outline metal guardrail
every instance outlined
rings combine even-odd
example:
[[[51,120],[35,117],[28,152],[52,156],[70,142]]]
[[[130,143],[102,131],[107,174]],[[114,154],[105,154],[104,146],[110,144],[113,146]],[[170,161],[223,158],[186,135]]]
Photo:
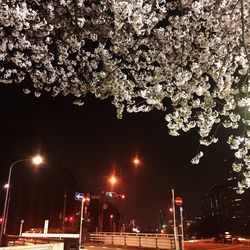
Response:
[[[1,243],[5,243],[1,246],[7,247],[8,246],[18,246],[30,244],[36,245],[41,244],[45,244],[58,243],[63,242],[63,239],[57,238],[38,237],[34,234],[30,236],[23,236],[11,235],[5,236],[3,239],[5,240]]]
[[[171,250],[171,249],[175,249],[175,244],[174,235],[172,234],[154,234],[132,233],[117,233],[102,232],[98,233],[90,233],[89,236],[89,241],[93,243],[100,243],[112,245],[125,246],[139,247],[148,248],[155,248]]]
[[[57,233],[45,233],[47,234],[41,233],[22,233],[22,237],[39,238],[55,238],[59,239],[68,238],[75,238],[75,239],[79,238],[79,234],[73,234]]]
[[[0,247],[1,250],[63,250],[64,248],[64,243],[52,243],[50,244],[41,244],[37,245],[23,246],[16,246],[4,247]]]

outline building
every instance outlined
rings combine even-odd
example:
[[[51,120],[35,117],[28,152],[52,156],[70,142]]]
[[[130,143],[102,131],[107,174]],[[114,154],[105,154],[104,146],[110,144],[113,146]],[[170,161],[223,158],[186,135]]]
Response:
[[[231,217],[233,212],[231,206],[230,191],[227,186],[223,185],[213,185],[215,186],[210,187],[207,193],[204,194],[202,201],[202,210],[204,217],[208,218],[209,217],[221,216],[226,217]]]
[[[229,231],[232,233],[239,235],[239,234],[246,235],[250,233],[250,190],[246,190],[244,194],[240,194],[236,193],[238,178],[236,174],[231,168],[231,166],[226,167],[226,182],[222,185],[214,185],[203,195],[202,203],[203,221],[208,229],[206,233],[211,235],[213,232],[219,233],[225,231]]]

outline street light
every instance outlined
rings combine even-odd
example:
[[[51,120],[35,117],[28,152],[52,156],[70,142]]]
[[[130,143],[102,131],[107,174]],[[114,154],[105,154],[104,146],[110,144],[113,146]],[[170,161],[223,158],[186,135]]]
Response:
[[[15,161],[12,163],[9,169],[8,180],[7,184],[5,185],[6,189],[6,192],[4,205],[3,216],[2,215],[3,220],[1,225],[0,238],[0,247],[2,244],[2,238],[6,231],[7,221],[8,210],[8,206],[10,195],[10,186],[12,171],[13,167],[18,163],[26,161],[31,161],[33,164],[38,166],[39,165],[43,163],[43,159],[41,156],[37,155],[31,158],[28,158]]]
[[[103,228],[103,207],[105,202],[106,190],[101,194],[99,202],[99,219],[98,217],[99,225],[99,231],[102,232]],[[117,179],[114,174],[110,177],[109,177],[108,181],[111,185],[111,190],[113,190],[113,186],[117,183]],[[105,185],[106,187],[106,184]]]
[[[141,166],[142,164],[142,163],[141,159],[137,156],[136,156],[132,159],[132,163],[135,168],[137,168]]]
[[[117,179],[114,175],[110,177],[109,182],[110,182],[112,186],[117,183]]]
[[[137,158],[136,157],[133,161],[136,166],[140,164],[140,160]]]
[[[110,216],[110,223],[111,231],[114,232],[115,231],[114,228],[114,223],[113,218],[114,220],[114,216],[112,213]]]

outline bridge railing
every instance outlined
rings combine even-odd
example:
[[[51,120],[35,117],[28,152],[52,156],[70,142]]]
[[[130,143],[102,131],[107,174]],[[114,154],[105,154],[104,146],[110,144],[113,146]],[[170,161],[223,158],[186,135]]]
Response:
[[[89,236],[89,241],[95,243],[100,243],[121,246],[130,246],[134,247],[153,248],[166,249],[168,250],[175,249],[175,244],[174,235],[172,234],[154,234],[132,233],[120,233],[104,232],[101,232],[97,233],[90,233]]]
[[[24,246],[14,246],[4,247],[0,247],[0,250],[63,250],[64,248],[64,243],[52,243],[50,244],[42,244],[38,245]]]

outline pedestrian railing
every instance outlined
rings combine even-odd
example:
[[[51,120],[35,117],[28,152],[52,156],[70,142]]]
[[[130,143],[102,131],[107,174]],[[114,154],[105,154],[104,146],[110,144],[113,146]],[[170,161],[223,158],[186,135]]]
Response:
[[[52,243],[50,244],[41,244],[37,245],[23,246],[16,246],[4,247],[0,247],[0,250],[63,250],[64,248],[64,243]]]
[[[90,233],[89,236],[89,241],[93,243],[100,243],[121,246],[141,247],[146,248],[155,248],[171,250],[171,249],[175,249],[175,245],[174,234],[154,234],[132,233],[118,233],[104,232],[100,232],[98,233]]]

